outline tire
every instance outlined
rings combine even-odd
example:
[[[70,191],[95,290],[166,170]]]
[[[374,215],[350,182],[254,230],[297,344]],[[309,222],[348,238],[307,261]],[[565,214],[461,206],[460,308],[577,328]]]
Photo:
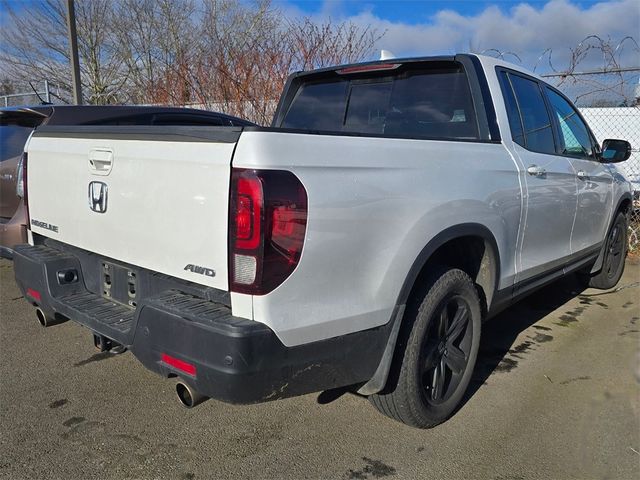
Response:
[[[399,340],[387,385],[383,391],[368,398],[378,411],[402,423],[419,428],[431,428],[445,421],[453,414],[463,397],[471,379],[477,356],[480,338],[481,320],[480,300],[473,281],[466,273],[459,269],[439,268],[430,277],[408,307],[404,320],[406,328]]]
[[[581,275],[584,283],[588,286],[593,288],[606,290],[615,287],[619,281],[624,271],[625,261],[627,250],[627,239],[628,225],[627,218],[621,211],[617,215],[605,241],[603,263],[601,270],[597,273],[593,275]]]

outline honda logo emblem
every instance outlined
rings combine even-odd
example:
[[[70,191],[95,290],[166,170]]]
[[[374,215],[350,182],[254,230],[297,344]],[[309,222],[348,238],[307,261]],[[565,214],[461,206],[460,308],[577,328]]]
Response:
[[[108,188],[106,184],[102,182],[94,181],[89,183],[88,192],[88,200],[90,209],[95,212],[100,213],[105,213],[107,209],[107,198]]]

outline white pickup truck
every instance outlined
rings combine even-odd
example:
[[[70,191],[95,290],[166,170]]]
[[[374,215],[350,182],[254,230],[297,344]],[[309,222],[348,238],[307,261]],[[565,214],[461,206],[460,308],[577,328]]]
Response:
[[[232,403],[253,403],[344,387],[367,397],[379,411],[409,425],[425,428],[441,423],[453,413],[468,386],[477,356],[482,322],[530,291],[575,271],[591,286],[608,289],[617,283],[625,265],[627,216],[631,209],[631,187],[613,165],[628,158],[631,146],[623,140],[607,140],[600,148],[580,114],[559,91],[518,67],[490,57],[465,55],[387,60],[293,74],[287,83],[271,127],[157,127],[113,126],[43,127],[32,134],[23,161],[23,187],[30,219],[30,244],[15,248],[15,279],[44,326],[71,319],[91,329],[98,348],[129,349],[148,368],[166,377],[178,377],[177,394],[187,407],[210,397]]]

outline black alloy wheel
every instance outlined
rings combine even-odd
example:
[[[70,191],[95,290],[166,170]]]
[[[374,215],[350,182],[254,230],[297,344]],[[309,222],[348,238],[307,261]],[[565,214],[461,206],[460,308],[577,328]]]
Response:
[[[470,353],[473,325],[470,321],[470,307],[464,298],[456,295],[449,298],[441,305],[440,310],[433,318],[431,327],[424,345],[422,362],[423,368],[422,380],[427,403],[438,405],[448,400],[459,384],[468,362]]]

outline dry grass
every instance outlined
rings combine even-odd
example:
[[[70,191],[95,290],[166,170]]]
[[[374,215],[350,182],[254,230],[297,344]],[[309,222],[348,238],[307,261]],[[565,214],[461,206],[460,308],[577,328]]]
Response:
[[[628,239],[629,246],[628,251],[630,257],[635,257],[640,258],[640,209],[638,205],[634,205],[634,209],[631,214],[629,226]]]

